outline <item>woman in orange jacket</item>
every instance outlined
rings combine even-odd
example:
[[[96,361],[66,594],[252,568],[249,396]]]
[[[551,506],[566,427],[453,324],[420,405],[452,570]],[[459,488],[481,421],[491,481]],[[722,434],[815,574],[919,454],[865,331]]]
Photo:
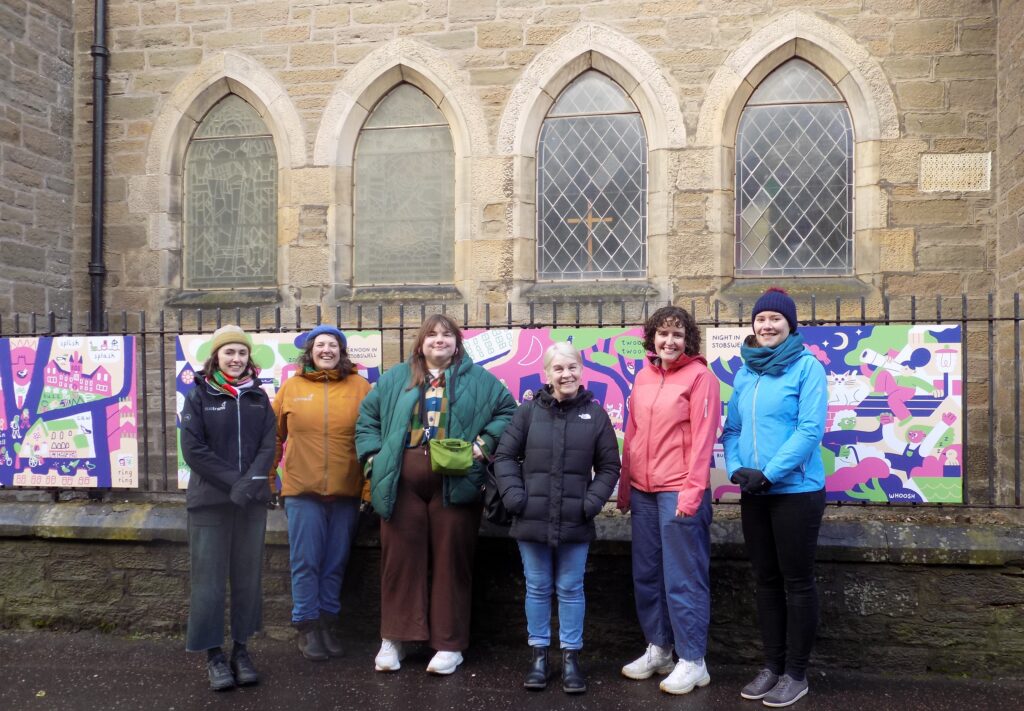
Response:
[[[283,453],[282,492],[288,525],[293,606],[291,623],[299,630],[298,647],[305,658],[318,662],[343,653],[337,634],[341,585],[356,530],[363,484],[362,469],[355,454],[355,424],[360,404],[371,387],[348,358],[345,335],[332,325],[319,325],[306,335],[303,352],[299,359],[300,372],[284,381],[272,404],[278,419],[277,442],[277,462]]]
[[[621,669],[628,678],[645,679],[656,673],[669,675],[660,685],[662,691],[680,695],[711,682],[704,662],[710,613],[710,587],[709,583],[711,503],[709,487],[710,463],[720,421],[720,387],[700,353],[700,331],[693,317],[681,307],[669,306],[657,310],[645,323],[644,336],[649,361],[636,377],[631,394],[617,505],[622,511],[631,510],[633,576],[637,612],[648,646],[644,654]],[[673,649],[678,656],[678,663],[673,663]]]

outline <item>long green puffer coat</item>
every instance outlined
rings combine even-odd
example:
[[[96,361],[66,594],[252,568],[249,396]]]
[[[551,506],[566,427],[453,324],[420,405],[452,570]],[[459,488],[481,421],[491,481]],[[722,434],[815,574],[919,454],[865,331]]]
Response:
[[[373,457],[370,474],[371,502],[376,512],[385,520],[391,517],[396,498],[403,454],[413,411],[419,400],[419,389],[408,389],[411,376],[410,364],[406,362],[388,370],[362,402],[356,426],[355,445],[360,462]],[[445,372],[445,383],[454,383],[454,393],[450,386],[446,392],[449,407],[446,436],[472,442],[479,436],[484,442],[488,453],[495,452],[497,442],[518,406],[507,388],[490,373],[466,356],[452,363]],[[475,460],[471,470],[467,476],[444,476],[443,491],[445,505],[470,504],[480,502],[485,475],[485,464]]]

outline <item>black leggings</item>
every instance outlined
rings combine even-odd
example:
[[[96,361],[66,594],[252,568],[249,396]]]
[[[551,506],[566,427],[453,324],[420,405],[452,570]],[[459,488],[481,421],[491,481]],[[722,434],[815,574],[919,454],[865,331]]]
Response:
[[[776,674],[786,673],[798,680],[804,679],[817,628],[819,609],[814,570],[814,565],[818,534],[825,504],[825,493],[824,489],[812,493],[743,495],[741,500],[742,524],[746,547],[755,574],[757,608],[764,649],[766,666]]]

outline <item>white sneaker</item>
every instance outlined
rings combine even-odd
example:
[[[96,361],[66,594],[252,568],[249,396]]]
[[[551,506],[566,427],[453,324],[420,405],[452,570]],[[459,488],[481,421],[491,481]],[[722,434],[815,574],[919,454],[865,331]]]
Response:
[[[400,669],[400,661],[405,655],[402,642],[386,639],[382,639],[382,644],[375,658],[375,671],[396,671]]]
[[[426,671],[433,674],[444,675],[452,674],[463,661],[463,657],[460,652],[438,651],[431,660]]]
[[[672,656],[672,648],[663,648],[653,644],[649,644],[646,651],[641,657],[622,667],[621,672],[625,677],[638,680],[647,679],[656,673],[662,675],[668,674],[673,671],[674,666]]]
[[[703,659],[695,662],[679,660],[671,674],[660,683],[660,689],[667,693],[680,695],[688,693],[696,687],[704,687],[710,683],[710,676],[707,670]]]

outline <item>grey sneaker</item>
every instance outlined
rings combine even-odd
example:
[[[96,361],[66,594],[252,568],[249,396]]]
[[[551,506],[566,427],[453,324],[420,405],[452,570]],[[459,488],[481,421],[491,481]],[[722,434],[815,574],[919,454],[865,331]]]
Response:
[[[775,708],[786,707],[796,702],[808,693],[808,683],[806,679],[798,681],[794,679],[787,674],[783,674],[773,689],[764,696],[762,703],[766,706]]]
[[[741,689],[741,695],[744,699],[757,700],[764,698],[775,686],[779,680],[779,676],[767,668],[762,668],[754,679]]]

